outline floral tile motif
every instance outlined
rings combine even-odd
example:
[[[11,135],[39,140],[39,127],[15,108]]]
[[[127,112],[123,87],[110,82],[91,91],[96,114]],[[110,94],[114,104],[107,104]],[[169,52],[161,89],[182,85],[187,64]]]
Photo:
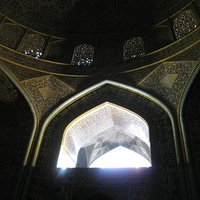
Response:
[[[49,111],[56,104],[62,99],[72,94],[74,90],[69,86],[52,76],[43,76],[41,77],[32,79],[20,82],[24,88],[28,95],[31,100],[35,106],[38,117],[40,118]]]
[[[164,99],[166,99],[176,110],[178,105],[181,98],[181,96],[190,77],[192,73],[196,66],[197,62],[175,62],[171,63],[164,63],[156,69],[148,76],[142,81],[138,84],[140,86],[151,91],[155,94],[160,96]]]

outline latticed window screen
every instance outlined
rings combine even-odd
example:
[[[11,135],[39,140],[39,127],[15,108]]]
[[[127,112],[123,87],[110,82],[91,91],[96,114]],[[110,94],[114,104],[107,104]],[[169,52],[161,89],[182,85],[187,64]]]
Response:
[[[76,47],[75,47],[71,63],[73,65],[78,65],[89,66],[93,63],[94,47],[90,45],[86,44],[82,44],[84,45],[80,45]]]
[[[144,49],[144,42],[142,38],[140,37],[135,37],[126,41],[123,47],[123,57],[124,61],[128,60],[135,57],[140,56],[145,54]]]
[[[184,36],[195,29],[196,27],[197,29],[198,24],[197,20],[193,11],[191,10],[188,10],[184,11],[177,15],[173,22],[173,26],[175,33],[177,39],[178,39]]]
[[[19,49],[19,51],[23,52],[28,55],[33,56],[37,58],[41,57],[45,46],[46,41],[44,37],[38,34],[30,34],[28,35],[27,35]]]

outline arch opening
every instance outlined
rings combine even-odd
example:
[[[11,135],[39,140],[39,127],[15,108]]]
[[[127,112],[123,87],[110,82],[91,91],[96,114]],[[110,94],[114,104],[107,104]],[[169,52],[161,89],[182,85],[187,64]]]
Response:
[[[60,151],[57,166],[59,168],[89,167],[90,168],[117,168],[140,167],[151,167],[151,155],[149,133],[149,127],[146,121],[140,116],[133,112],[115,104],[108,102],[106,102],[90,110],[77,118],[67,126],[64,132]]]

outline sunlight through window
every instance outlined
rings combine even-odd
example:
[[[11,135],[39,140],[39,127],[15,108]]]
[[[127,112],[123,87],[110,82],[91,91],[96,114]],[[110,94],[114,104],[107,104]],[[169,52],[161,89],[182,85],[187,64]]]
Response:
[[[151,155],[149,135],[149,128],[147,122],[142,117],[131,111],[117,105],[107,102],[106,102],[92,109],[80,116],[69,124],[64,131],[63,138],[58,160],[57,167],[60,168],[75,168],[86,167],[92,168],[96,167],[101,168],[112,168],[143,167],[151,167]]]
[[[142,156],[136,153],[135,152],[121,146],[120,146],[110,151],[99,158],[93,162],[90,166],[90,168],[129,168],[150,167],[151,165],[151,163],[146,159]]]

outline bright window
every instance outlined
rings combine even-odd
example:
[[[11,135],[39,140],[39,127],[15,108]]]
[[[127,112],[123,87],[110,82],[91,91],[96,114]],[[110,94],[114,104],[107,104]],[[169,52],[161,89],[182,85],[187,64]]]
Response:
[[[86,66],[90,66],[93,62],[94,47],[90,45],[86,44],[82,44],[84,45],[80,45],[76,47],[75,47],[71,63],[73,65]]]
[[[112,150],[100,157],[96,160],[90,165],[90,168],[99,168],[97,167],[106,168],[129,168],[136,167],[134,168],[143,167],[150,167],[151,165],[151,163],[149,161],[139,154],[131,150],[121,146],[118,147]]]
[[[19,51],[23,52],[27,55],[33,56],[37,58],[38,58],[42,57],[42,53],[43,53],[46,41],[44,37],[38,34],[30,34],[28,35],[27,35],[19,49]]]
[[[57,167],[62,168],[87,167],[111,168],[130,167],[151,167],[151,156],[149,136],[149,128],[147,122],[141,117],[135,113],[117,105],[107,102],[106,102],[85,113],[76,119],[65,129],[59,156]]]
[[[195,15],[192,10],[188,10],[184,11],[177,15],[173,22],[173,26],[175,33],[175,34],[177,38],[178,39],[184,36],[192,31],[196,28],[197,28],[198,25]]]
[[[142,38],[140,37],[133,37],[133,38],[126,41],[123,47],[123,60],[125,61],[131,59],[135,57],[141,56],[145,54],[144,49],[144,43]]]

